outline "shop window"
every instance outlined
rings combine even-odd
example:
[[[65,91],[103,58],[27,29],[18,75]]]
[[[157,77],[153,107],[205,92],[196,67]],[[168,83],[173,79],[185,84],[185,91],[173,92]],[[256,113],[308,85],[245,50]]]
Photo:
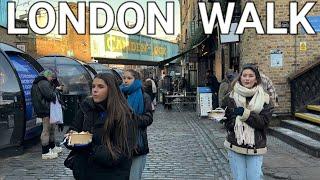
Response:
[[[229,67],[230,69],[234,69],[235,71],[239,71],[239,64],[240,56],[239,47],[239,43],[231,43],[233,44],[229,44]]]

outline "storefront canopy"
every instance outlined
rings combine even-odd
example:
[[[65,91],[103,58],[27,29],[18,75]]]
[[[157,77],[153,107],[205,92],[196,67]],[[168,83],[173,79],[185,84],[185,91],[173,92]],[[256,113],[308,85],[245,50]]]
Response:
[[[95,60],[102,64],[116,64],[133,65],[137,65],[156,66],[164,66],[164,65],[173,61],[189,52],[193,50],[205,42],[209,37],[210,36],[207,36],[197,44],[194,45],[189,49],[177,55],[163,60],[158,62],[149,61],[145,61],[139,60],[139,61],[131,59],[124,59],[108,58],[94,57]]]

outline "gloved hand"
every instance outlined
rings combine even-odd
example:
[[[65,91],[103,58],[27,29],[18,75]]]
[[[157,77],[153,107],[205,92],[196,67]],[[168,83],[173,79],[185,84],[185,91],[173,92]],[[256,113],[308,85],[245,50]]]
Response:
[[[244,112],[244,108],[242,107],[236,107],[238,108],[234,108],[233,113],[233,114],[238,116],[242,116]]]
[[[61,132],[63,131],[64,127],[64,125],[62,124],[58,124],[58,131]]]

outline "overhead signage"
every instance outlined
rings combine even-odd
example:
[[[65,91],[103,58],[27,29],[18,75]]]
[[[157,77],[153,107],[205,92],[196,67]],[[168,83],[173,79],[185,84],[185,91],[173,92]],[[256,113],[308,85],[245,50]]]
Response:
[[[91,56],[94,57],[106,58],[121,59],[139,60],[148,61],[155,61],[157,62],[178,55],[179,48],[178,44],[146,36],[140,35],[126,35],[119,31],[112,30],[108,34],[102,35],[92,35],[90,39],[91,39]]]

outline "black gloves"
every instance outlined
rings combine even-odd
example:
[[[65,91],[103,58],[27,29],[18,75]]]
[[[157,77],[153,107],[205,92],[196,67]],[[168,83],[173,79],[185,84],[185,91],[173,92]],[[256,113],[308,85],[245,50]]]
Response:
[[[236,107],[238,108],[234,108],[233,113],[233,114],[238,116],[242,116],[244,112],[244,108],[242,107]]]
[[[62,124],[58,124],[58,131],[61,132],[63,131],[64,127],[64,125]]]

